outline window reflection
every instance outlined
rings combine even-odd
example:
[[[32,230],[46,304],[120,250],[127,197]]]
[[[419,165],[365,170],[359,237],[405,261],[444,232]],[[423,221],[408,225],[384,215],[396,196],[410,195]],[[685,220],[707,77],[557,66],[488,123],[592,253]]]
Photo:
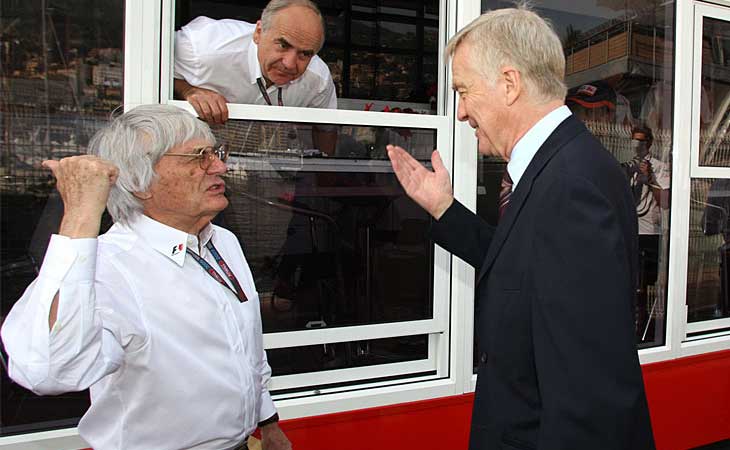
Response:
[[[439,33],[439,2],[435,0],[408,2],[395,0],[381,1],[375,6],[369,2],[345,2],[320,0],[316,1],[326,21],[326,42],[318,54],[330,71],[337,95],[337,108],[355,110],[413,112],[436,114],[437,100]],[[176,0],[175,29],[179,29],[197,17],[204,16],[214,19],[233,19],[250,23],[257,22],[267,1],[258,0],[242,5],[232,0],[212,2],[193,0]]]
[[[730,278],[730,225],[729,221],[730,203],[730,179],[692,179],[691,193],[687,287],[688,323],[730,317],[730,295],[728,291]]]
[[[261,297],[264,332],[284,331],[427,319],[432,317],[432,280],[433,244],[425,237],[430,218],[406,196],[394,175],[384,150],[386,143],[398,143],[422,161],[428,161],[435,146],[435,130],[337,125],[326,125],[328,132],[336,135],[337,144],[333,151],[324,151],[309,140],[317,126],[305,123],[270,123],[231,119],[226,125],[215,131],[219,140],[228,144],[232,152],[228,161],[227,188],[231,204],[219,218],[242,242]],[[266,138],[254,140],[255,133]]]
[[[1,320],[35,277],[51,234],[57,231],[63,209],[50,174],[39,166],[42,160],[84,153],[88,140],[107,120],[110,112],[122,103],[122,47],[124,2],[120,0],[83,1],[69,0],[62,2],[3,2],[2,11],[3,26],[0,32],[0,90],[0,120],[3,132],[0,136],[0,185],[2,226],[1,267]],[[2,374],[0,380],[0,435],[4,435],[73,426],[89,405],[87,392],[66,394],[56,397],[38,397],[8,379],[5,357],[2,353]]]
[[[666,6],[636,0],[618,1],[593,0],[579,3],[559,0],[534,2],[536,12],[550,20],[563,43],[566,59],[567,104],[626,170],[628,184],[634,193],[640,224],[640,285],[636,293],[635,331],[639,347],[662,345],[664,341],[667,276],[671,166],[671,142],[673,83],[673,40],[674,4]],[[478,172],[477,212],[491,223],[496,223],[498,186],[504,169],[504,161],[480,156]],[[634,132],[637,126],[649,130],[653,138],[652,144],[639,155]],[[511,7],[511,1],[482,0],[482,10]]]
[[[727,132],[730,122],[730,109],[727,104],[730,99],[730,80],[727,75],[727,71],[730,66],[730,23],[726,21],[705,17],[703,19],[702,69],[700,91],[699,132],[700,166],[730,167],[730,138]]]

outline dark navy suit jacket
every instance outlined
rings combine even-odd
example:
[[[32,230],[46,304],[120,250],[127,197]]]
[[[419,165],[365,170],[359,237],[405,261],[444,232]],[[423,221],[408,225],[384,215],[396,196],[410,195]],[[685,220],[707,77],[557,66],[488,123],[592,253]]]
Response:
[[[432,227],[433,240],[477,269],[475,328],[480,358],[470,440],[470,450],[517,449],[562,450],[643,450],[655,448],[634,333],[634,296],[637,255],[637,221],[633,199],[620,166],[577,118],[570,116],[552,133],[533,158],[511,196],[507,211],[495,229],[456,201]]]

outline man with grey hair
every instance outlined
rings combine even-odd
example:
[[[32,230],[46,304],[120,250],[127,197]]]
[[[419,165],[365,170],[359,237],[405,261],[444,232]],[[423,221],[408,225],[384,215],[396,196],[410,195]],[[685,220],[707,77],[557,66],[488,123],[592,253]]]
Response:
[[[229,19],[215,20],[202,16],[196,18],[176,32],[175,43],[174,91],[179,98],[189,101],[201,118],[212,123],[224,123],[228,117],[227,102],[235,103],[324,108],[338,108],[335,87],[328,67],[316,54],[323,46],[325,33],[324,20],[317,6],[309,0],[272,0],[263,11],[260,20],[255,24]]]
[[[227,150],[216,144],[208,126],[180,108],[162,105],[141,106],[116,118],[90,141],[89,154],[42,163],[53,172],[65,209],[58,235],[53,235],[39,274],[10,312],[2,328],[2,338],[10,358],[9,377],[39,395],[49,395],[90,388],[91,406],[79,423],[79,433],[95,450],[202,449],[245,449],[248,435],[261,426],[264,449],[287,450],[291,445],[277,424],[278,416],[267,387],[271,372],[263,346],[259,301],[250,269],[234,234],[209,222],[228,205],[223,178]],[[115,223],[107,233],[98,236],[105,203]]]
[[[564,104],[564,56],[559,38],[544,20],[524,7],[487,11],[452,38],[445,52],[452,58],[453,88],[459,94],[458,117],[476,130],[479,153],[502,158],[508,163],[499,195],[500,220],[496,227],[486,223],[453,198],[449,175],[437,151],[432,154],[433,172],[425,168],[399,147],[387,146],[395,173],[409,195],[436,219],[431,233],[435,241],[476,268],[476,304],[479,365],[469,449],[610,450],[643,450],[655,448],[633,330],[633,294],[636,280],[637,222],[633,199],[619,165]]]

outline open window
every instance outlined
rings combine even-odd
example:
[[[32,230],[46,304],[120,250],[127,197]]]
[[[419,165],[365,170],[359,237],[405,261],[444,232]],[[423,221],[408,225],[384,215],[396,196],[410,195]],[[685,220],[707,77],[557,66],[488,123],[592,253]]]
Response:
[[[439,63],[445,27],[440,27],[442,12],[441,2],[434,0],[409,1],[391,0],[373,2],[358,0],[317,0],[317,4],[323,16],[326,28],[324,45],[310,62],[305,73],[285,87],[282,105],[304,107],[328,107],[321,98],[302,98],[296,87],[306,84],[313,90],[314,78],[330,78],[334,81],[337,109],[435,114],[439,111],[443,65]],[[263,46],[250,44],[255,25],[268,1],[262,0],[243,2],[231,0],[213,2],[193,0],[165,0],[163,8],[170,13],[170,23],[166,25],[166,38],[171,41],[163,44],[163,63],[162,99],[181,99],[179,90],[173,93],[173,78],[187,78],[188,82],[221,92],[232,103],[264,104],[265,99],[258,92],[255,83],[256,76],[266,71],[270,52]],[[230,71],[225,80],[215,77],[215,71]]]

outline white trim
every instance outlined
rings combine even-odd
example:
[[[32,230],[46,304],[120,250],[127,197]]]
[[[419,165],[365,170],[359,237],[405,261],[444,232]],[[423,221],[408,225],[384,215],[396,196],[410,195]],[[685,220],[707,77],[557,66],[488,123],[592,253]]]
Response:
[[[709,4],[715,4],[719,6],[725,6],[730,7],[730,0],[702,0],[702,3]]]
[[[706,321],[692,322],[688,323],[686,329],[687,334],[694,333],[705,332],[713,330],[717,330],[721,329],[730,328],[730,318],[720,318],[722,319],[704,320]],[[689,340],[694,338],[688,338]]]
[[[687,341],[682,344],[679,357],[684,357],[726,350],[730,350],[730,334],[726,332],[722,333],[719,333],[715,336],[708,335],[695,338],[695,340]]]
[[[141,0],[126,0],[125,7],[124,46],[124,82],[123,87],[125,111],[142,104],[158,103],[159,98],[159,78],[160,60],[159,56],[160,42],[160,3],[155,1]]]
[[[69,428],[64,429],[16,435],[0,438],[0,450],[65,450],[89,448],[89,446],[78,434],[77,428]]]
[[[273,107],[265,105],[227,104],[229,112],[229,119],[240,120],[332,124],[337,125],[398,127],[435,129],[445,129],[448,133],[448,121],[447,117],[435,115],[394,113],[366,111],[332,110],[328,109],[293,107]],[[187,110],[193,114],[197,115],[194,109],[187,101],[171,100],[166,102]]]
[[[333,370],[287,375],[272,378],[269,387],[270,391],[302,388],[304,390],[311,386],[318,386],[384,377],[388,377],[436,370],[434,357],[420,360],[372,366],[348,368]],[[348,386],[339,390],[352,390],[352,386]],[[362,385],[356,386],[359,390]],[[403,379],[398,381],[403,384]]]
[[[664,361],[674,359],[674,352],[669,346],[665,345],[664,346],[654,347],[639,350],[639,356],[640,364],[645,364]]]
[[[693,62],[692,67],[693,72],[692,89],[693,94],[692,103],[692,136],[690,157],[692,170],[691,174],[692,178],[730,178],[730,167],[718,167],[699,165],[699,158],[700,151],[699,144],[702,78],[703,64],[703,19],[707,17],[724,21],[730,23],[730,11],[727,7],[715,6],[697,2],[694,6]]]
[[[695,178],[730,178],[730,168],[699,166],[699,145],[702,57],[703,18],[708,17],[730,21],[730,12],[727,8],[686,0],[677,3],[677,29],[674,36],[689,35],[681,28],[686,27],[692,30],[691,48],[689,40],[679,42],[676,46],[675,76],[674,137],[673,149],[690,148],[690,168],[686,168],[686,159],[674,157],[673,192],[672,236],[680,236],[681,242],[673,240],[674,247],[670,250],[678,260],[673,265],[670,257],[670,269],[676,269],[670,273],[669,279],[674,281],[671,286],[677,289],[676,295],[669,290],[670,297],[675,299],[671,308],[667,308],[668,314],[676,314],[673,329],[677,332],[674,339],[675,357],[678,357],[730,348],[730,342],[725,333],[719,333],[719,337],[711,339],[712,331],[730,326],[730,319],[720,319],[688,323],[686,297],[689,251],[689,216],[691,196],[691,181]],[[687,333],[707,332],[703,335],[687,339]],[[691,129],[688,133],[683,123],[691,123]],[[690,111],[680,105],[692,104]],[[690,99],[687,92],[692,92]],[[681,249],[681,256],[677,254]]]
[[[310,397],[282,400],[275,402],[281,419],[308,417],[332,413],[337,413],[376,407],[393,405],[410,402],[451,396],[457,394],[454,389],[454,382],[450,379],[422,382],[402,384],[380,388],[357,390]]]
[[[669,212],[671,225],[670,232],[666,319],[667,326],[665,340],[669,348],[666,359],[676,358],[681,344],[685,337],[687,272],[689,244],[690,196],[691,185],[690,180],[691,163],[682,149],[691,149],[691,129],[683,124],[692,123],[692,110],[685,105],[692,104],[692,39],[677,39],[675,44],[673,121],[672,150],[674,154],[672,180],[671,184],[672,204]],[[678,0],[676,4],[676,16],[674,36],[691,36],[693,28],[693,6],[691,0]]]
[[[308,330],[271,333],[264,333],[264,349],[289,348],[304,346],[378,339],[434,333],[439,333],[445,331],[445,323],[441,320],[435,318],[427,320],[414,321],[332,328],[324,328]]]
[[[287,400],[319,397],[320,396],[340,393],[353,390],[350,385],[345,387],[338,387],[313,389],[308,391],[302,390],[294,392],[278,394],[272,394],[272,399],[277,403]],[[361,384],[357,384],[357,390],[364,390],[378,388],[383,388],[393,386],[426,382],[430,382],[444,378],[437,375],[426,375],[422,376],[395,380],[381,381],[375,381]]]
[[[160,38],[161,42],[160,51],[160,78],[159,101],[164,104],[169,99],[173,99],[174,47],[174,41],[175,29],[174,25],[175,15],[175,0],[162,0],[156,3],[161,3],[161,23]]]
[[[730,178],[730,167],[721,167],[699,166],[692,166],[692,178],[702,178],[725,179]],[[692,151],[693,155],[695,155],[697,150],[693,149]],[[693,158],[697,158],[699,156],[693,156]]]
[[[452,329],[459,331],[454,357],[459,361],[459,387],[461,392],[474,392],[476,376],[473,372],[474,297],[475,293],[475,269],[458,257],[452,257],[453,267],[451,278],[452,292],[452,308],[455,312],[456,320],[452,320]],[[448,79],[450,115],[454,135],[452,152],[454,156],[452,175],[454,186],[454,196],[471,211],[476,212],[478,165],[477,140],[472,128],[465,122],[459,122],[457,117],[458,99],[451,88],[452,74],[450,70]],[[463,0],[456,5],[455,22],[452,36],[467,25],[481,14],[481,2],[477,0]]]

